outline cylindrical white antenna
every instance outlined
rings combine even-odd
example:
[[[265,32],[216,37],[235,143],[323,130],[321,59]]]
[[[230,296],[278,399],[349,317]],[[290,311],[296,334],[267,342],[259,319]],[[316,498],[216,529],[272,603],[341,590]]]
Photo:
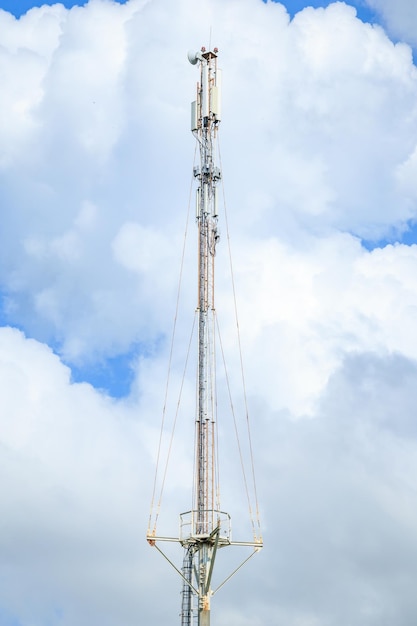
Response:
[[[201,88],[201,98],[202,114],[201,112],[203,118],[208,117],[209,113],[209,96],[208,67],[206,63],[202,66],[201,81],[202,81]]]

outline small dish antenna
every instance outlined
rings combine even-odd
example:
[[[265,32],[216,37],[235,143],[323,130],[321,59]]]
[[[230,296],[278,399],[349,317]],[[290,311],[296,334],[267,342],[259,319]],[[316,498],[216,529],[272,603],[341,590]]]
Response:
[[[201,52],[197,51],[198,52],[189,51],[188,54],[188,59],[191,64],[194,65],[196,64],[198,60],[203,60],[203,56],[202,56]]]

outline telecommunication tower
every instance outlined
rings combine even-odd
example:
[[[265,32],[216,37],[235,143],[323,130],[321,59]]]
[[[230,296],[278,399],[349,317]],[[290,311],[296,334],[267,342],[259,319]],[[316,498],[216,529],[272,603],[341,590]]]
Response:
[[[220,509],[216,449],[216,407],[215,356],[215,305],[214,298],[215,256],[218,239],[218,186],[221,180],[221,171],[216,162],[215,146],[221,117],[221,71],[217,66],[218,51],[215,47],[211,52],[202,47],[199,52],[187,54],[191,65],[199,64],[200,79],[197,85],[196,99],[191,106],[191,128],[199,147],[200,163],[193,171],[196,182],[196,220],[198,231],[197,371],[197,403],[195,421],[195,457],[193,483],[193,499],[191,509],[180,515],[180,532],[178,538],[158,536],[155,526],[149,525],[147,539],[170,563],[182,578],[181,626],[210,626],[210,606],[212,597],[221,586],[233,576],[247,560],[263,547],[261,535],[254,530],[253,541],[232,541],[230,515]],[[234,545],[252,548],[250,555],[213,590],[212,578],[217,552],[221,548]],[[182,568],[177,568],[157,544],[164,541],[179,542],[184,550]]]

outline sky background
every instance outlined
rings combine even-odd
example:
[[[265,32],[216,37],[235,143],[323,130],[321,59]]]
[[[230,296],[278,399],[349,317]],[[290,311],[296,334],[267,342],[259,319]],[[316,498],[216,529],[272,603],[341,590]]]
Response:
[[[188,125],[198,72],[187,61],[187,50],[210,44],[219,48],[223,79],[223,117],[220,133],[223,172],[265,544],[263,552],[213,599],[213,623],[220,626],[414,626],[417,622],[417,397],[417,68],[417,4],[412,0],[365,0],[343,3],[263,2],[259,0],[92,0],[82,5],[0,1],[0,297],[0,626],[108,626],[179,623],[181,581],[145,541],[195,146]],[[164,506],[169,534],[177,533],[177,514],[189,508],[190,427],[181,423]],[[233,384],[239,362],[232,345],[233,323],[224,216],[220,217],[216,300]],[[190,220],[178,331],[180,351],[188,339],[195,301],[194,223]],[[243,515],[234,482],[225,481],[223,504],[239,531]],[[185,382],[184,402],[193,413],[193,376]],[[176,385],[181,377],[181,353],[171,372]],[[225,478],[235,476],[226,463]]]

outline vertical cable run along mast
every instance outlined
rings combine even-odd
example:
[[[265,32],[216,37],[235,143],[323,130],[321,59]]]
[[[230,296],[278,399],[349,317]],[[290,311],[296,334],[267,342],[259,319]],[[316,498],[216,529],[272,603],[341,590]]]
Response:
[[[215,342],[214,263],[218,236],[217,186],[221,178],[221,172],[215,161],[215,144],[221,116],[220,103],[221,73],[217,66],[218,50],[208,51],[203,47],[200,52],[188,54],[189,61],[195,66],[199,62],[200,79],[197,85],[196,98],[191,107],[191,129],[198,143],[201,163],[194,168],[194,177],[197,183],[196,200],[196,220],[198,231],[198,279],[197,302],[198,337],[197,372],[197,402],[195,420],[195,466],[193,480],[192,509],[180,515],[180,538],[156,536],[156,519],[153,530],[149,524],[147,539],[168,561],[182,578],[181,626],[210,626],[210,601],[213,594],[225,584],[262,546],[262,538],[255,535],[253,541],[241,542],[232,541],[230,515],[220,510],[216,454],[216,401]],[[211,584],[217,549],[231,545],[251,547],[253,552],[213,590]],[[184,549],[182,568],[178,569],[156,544],[162,541],[179,542]]]
[[[214,259],[218,233],[217,228],[216,185],[220,177],[220,170],[214,165],[214,143],[219,121],[215,93],[218,88],[217,50],[205,53],[203,49],[201,55],[200,68],[201,80],[197,88],[197,99],[192,105],[192,129],[198,139],[200,150],[200,168],[195,169],[194,174],[198,181],[196,214],[198,229],[198,346],[198,401],[196,421],[196,491],[195,498],[197,515],[195,531],[197,535],[210,534],[214,526],[213,513],[215,509],[215,450],[214,433],[215,411],[214,336]]]

